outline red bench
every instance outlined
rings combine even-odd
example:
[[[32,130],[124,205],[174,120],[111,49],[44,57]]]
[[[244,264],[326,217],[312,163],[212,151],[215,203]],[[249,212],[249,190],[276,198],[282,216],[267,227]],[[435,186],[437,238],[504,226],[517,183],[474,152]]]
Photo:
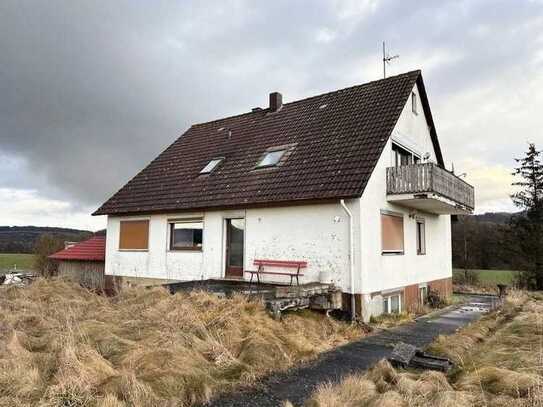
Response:
[[[290,284],[291,286],[295,277],[298,285],[299,285],[299,277],[304,275],[300,273],[301,269],[308,267],[306,261],[293,261],[273,260],[255,259],[253,263],[255,266],[259,266],[257,270],[249,270],[244,272],[251,274],[250,283],[252,283],[254,275],[256,275],[258,283],[260,283],[260,274],[279,275],[284,275],[290,277]],[[290,272],[280,272],[268,271],[263,268],[265,267],[275,267],[296,269],[296,271]]]

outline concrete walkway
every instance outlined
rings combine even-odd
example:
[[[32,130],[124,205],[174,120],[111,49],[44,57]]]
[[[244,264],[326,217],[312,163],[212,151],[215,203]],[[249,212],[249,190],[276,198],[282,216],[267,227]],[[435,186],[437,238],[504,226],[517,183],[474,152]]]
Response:
[[[494,307],[497,298],[486,296],[471,296],[466,298],[466,303],[462,306],[447,309],[443,312],[419,319],[415,322],[403,325],[377,333],[340,347],[321,355],[318,359],[285,372],[276,374],[265,378],[256,386],[217,398],[207,405],[215,407],[282,406],[284,401],[288,400],[298,407],[308,399],[319,384],[327,382],[337,383],[345,376],[352,373],[362,373],[381,359],[387,357],[391,352],[394,345],[400,341],[420,347],[424,347],[431,343],[438,335],[454,333],[457,329],[464,326],[477,319]]]

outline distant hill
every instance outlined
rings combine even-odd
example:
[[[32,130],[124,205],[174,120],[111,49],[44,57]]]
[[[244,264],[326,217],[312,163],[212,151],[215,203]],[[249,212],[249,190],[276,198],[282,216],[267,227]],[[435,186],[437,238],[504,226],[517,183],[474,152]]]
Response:
[[[487,212],[487,213],[475,215],[472,216],[473,219],[478,222],[488,222],[497,224],[504,225],[508,224],[512,216],[517,214],[516,213],[502,212]]]
[[[0,253],[31,253],[35,243],[42,234],[50,234],[67,241],[79,241],[90,237],[93,233],[89,231],[83,230],[65,228],[49,227],[23,226],[24,227],[14,226],[0,226]]]

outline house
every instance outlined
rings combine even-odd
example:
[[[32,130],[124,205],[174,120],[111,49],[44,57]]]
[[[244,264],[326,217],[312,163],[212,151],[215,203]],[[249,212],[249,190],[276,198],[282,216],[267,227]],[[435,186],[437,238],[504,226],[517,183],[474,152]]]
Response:
[[[253,268],[254,259],[302,260],[308,263],[301,282],[331,281],[342,290],[345,307],[368,319],[373,315],[416,307],[431,288],[445,298],[451,294],[451,215],[470,213],[474,207],[474,188],[446,170],[421,73],[412,72],[284,104],[280,93],[270,93],[269,106],[231,117],[194,125],[98,209],[93,215],[108,215],[105,275],[172,280],[191,280],[225,278],[248,278],[244,271]],[[279,281],[281,276],[267,276],[267,280]]]
[[[65,248],[49,256],[49,258],[58,261],[58,275],[72,280],[91,290],[110,292],[115,291],[115,278],[111,276],[105,276],[105,256],[106,236],[96,235],[85,241],[79,242],[66,242]]]

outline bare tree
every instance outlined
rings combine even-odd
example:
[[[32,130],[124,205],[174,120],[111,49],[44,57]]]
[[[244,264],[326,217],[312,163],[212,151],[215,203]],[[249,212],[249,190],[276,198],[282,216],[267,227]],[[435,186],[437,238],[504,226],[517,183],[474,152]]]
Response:
[[[57,262],[49,258],[50,255],[62,249],[64,246],[63,240],[49,234],[42,234],[34,246],[34,252],[35,256],[34,267],[42,276],[47,277],[55,275],[57,271]]]

